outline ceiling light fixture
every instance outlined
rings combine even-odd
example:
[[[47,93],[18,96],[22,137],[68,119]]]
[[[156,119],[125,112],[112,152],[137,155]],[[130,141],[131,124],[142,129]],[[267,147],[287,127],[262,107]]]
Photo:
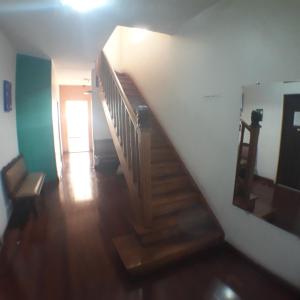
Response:
[[[82,13],[90,11],[98,8],[104,5],[106,1],[107,0],[61,0],[61,2],[64,6],[68,6],[77,11]]]

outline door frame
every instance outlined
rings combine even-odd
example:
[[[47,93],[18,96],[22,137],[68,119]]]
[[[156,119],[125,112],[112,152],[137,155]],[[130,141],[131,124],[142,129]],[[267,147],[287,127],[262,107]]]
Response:
[[[279,182],[279,178],[281,169],[282,167],[283,152],[284,144],[283,146],[284,141],[283,136],[284,132],[285,118],[287,107],[286,108],[287,104],[286,103],[287,97],[295,95],[300,95],[298,94],[284,94],[283,97],[283,108],[282,113],[281,128],[280,143],[280,147],[278,160],[277,169],[276,180],[276,184],[287,188],[290,189],[299,191],[299,190],[289,186],[283,184]]]

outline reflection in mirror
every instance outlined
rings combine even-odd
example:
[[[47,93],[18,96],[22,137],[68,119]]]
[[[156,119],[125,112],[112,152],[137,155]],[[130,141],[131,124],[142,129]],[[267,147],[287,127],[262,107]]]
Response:
[[[294,126],[300,126],[300,112],[296,111],[294,112],[293,125]]]
[[[257,84],[244,87],[241,109],[241,117],[239,131],[239,143],[233,204],[254,214],[259,217],[300,237],[300,82],[279,82],[268,84]]]

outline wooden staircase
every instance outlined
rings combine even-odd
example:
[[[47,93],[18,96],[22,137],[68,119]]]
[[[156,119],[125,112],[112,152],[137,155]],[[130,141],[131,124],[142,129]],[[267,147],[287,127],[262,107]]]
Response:
[[[119,237],[114,239],[114,244],[127,270],[135,274],[147,272],[160,266],[169,263],[196,252],[221,243],[225,237],[223,231],[200,191],[187,171],[176,151],[157,121],[134,83],[128,75],[114,72],[103,52],[102,52],[97,64],[98,75],[101,80],[101,92],[105,95],[103,105],[107,120],[126,180],[130,194],[130,215],[129,219],[134,229],[134,234]]]

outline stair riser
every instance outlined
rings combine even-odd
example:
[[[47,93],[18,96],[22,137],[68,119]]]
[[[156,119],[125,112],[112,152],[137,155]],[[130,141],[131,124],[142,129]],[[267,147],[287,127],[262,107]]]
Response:
[[[158,242],[169,239],[176,236],[180,235],[180,231],[175,227],[171,228],[170,228],[149,234],[143,236],[139,236],[139,239],[143,246],[144,245],[145,246],[157,243]]]
[[[178,225],[171,227],[155,232],[150,233],[145,235],[139,236],[139,238],[141,242],[144,246],[154,244],[159,242],[181,237],[181,239],[184,235],[185,237],[189,236],[202,235],[203,233],[201,227],[196,223],[191,222],[190,224],[185,224],[184,228],[179,225]]]

